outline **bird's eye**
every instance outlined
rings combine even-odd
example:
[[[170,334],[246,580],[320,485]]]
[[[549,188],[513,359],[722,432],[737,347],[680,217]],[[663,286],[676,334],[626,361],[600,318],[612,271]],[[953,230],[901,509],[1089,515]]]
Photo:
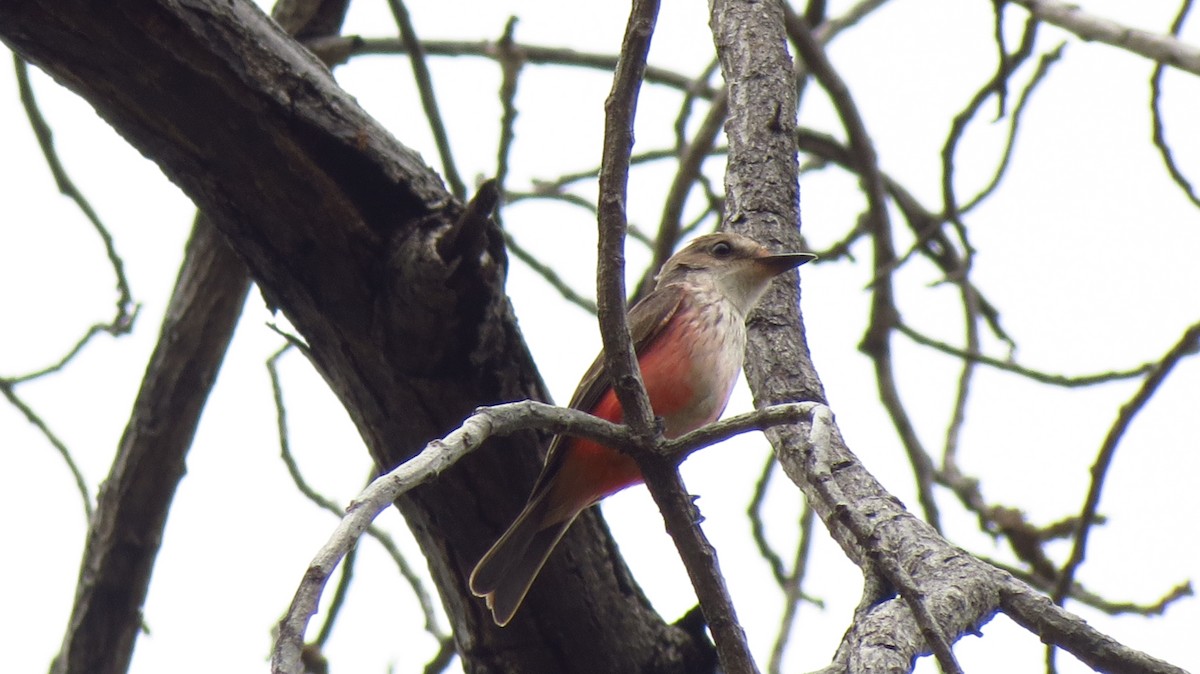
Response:
[[[730,256],[733,251],[732,247],[728,242],[722,241],[718,241],[711,246],[710,251],[712,255],[718,258],[725,258]]]

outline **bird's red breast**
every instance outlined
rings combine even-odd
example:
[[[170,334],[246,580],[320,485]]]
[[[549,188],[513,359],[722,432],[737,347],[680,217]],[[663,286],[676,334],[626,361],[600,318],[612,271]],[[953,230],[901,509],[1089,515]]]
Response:
[[[744,343],[742,339],[730,338],[741,334],[737,329],[731,330],[726,323],[741,317],[717,315],[716,310],[699,311],[688,301],[655,338],[639,351],[639,365],[653,412],[664,421],[666,437],[677,437],[717,419],[722,413],[739,370]],[[567,453],[552,486],[551,502],[565,513],[580,510],[615,492],[643,481],[636,462],[628,456],[591,440],[577,438],[561,449]],[[623,411],[614,391],[609,386],[589,413],[615,423],[623,421]]]

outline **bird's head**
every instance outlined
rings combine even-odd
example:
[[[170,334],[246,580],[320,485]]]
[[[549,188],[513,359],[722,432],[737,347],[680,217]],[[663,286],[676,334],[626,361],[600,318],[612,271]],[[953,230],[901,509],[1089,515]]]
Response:
[[[814,259],[815,255],[804,253],[787,253],[773,254],[753,239],[735,233],[723,232],[698,237],[668,260],[657,278],[657,286],[661,287],[675,283],[692,283],[700,285],[710,285],[719,291],[744,314],[752,309],[775,276]]]

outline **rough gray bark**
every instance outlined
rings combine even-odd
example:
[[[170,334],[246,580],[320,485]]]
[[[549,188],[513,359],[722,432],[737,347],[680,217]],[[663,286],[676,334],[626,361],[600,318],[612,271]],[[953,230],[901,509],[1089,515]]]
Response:
[[[964,634],[977,631],[998,611],[1005,611],[1049,643],[1055,643],[1099,671],[1184,672],[1178,668],[1116,643],[1008,574],[978,560],[946,541],[928,524],[913,516],[871,476],[846,446],[831,418],[827,446],[815,449],[795,427],[776,427],[766,431],[787,474],[799,487],[849,558],[862,568],[866,579],[863,600],[828,672],[909,672],[916,657],[930,652],[930,636],[950,644]],[[783,250],[799,249],[795,101],[781,3],[717,0],[712,3],[711,21],[725,78],[729,85],[730,114],[725,129],[730,143],[725,192],[729,195],[724,226],[737,231],[751,231],[761,240],[780,243]],[[793,401],[824,401],[824,392],[811,360],[798,307],[799,287],[794,283],[778,283],[751,318],[746,373],[757,407]],[[946,645],[943,671],[956,666]]]
[[[0,40],[91,102],[105,119],[186,191],[236,250],[267,297],[305,335],[314,363],[346,406],[378,464],[390,468],[457,424],[477,405],[526,398],[545,399],[543,387],[513,321],[503,287],[506,261],[500,235],[489,221],[468,217],[419,157],[399,144],[335,85],[325,68],[248,2],[152,2],[99,5],[78,0],[65,2],[21,1],[0,4]],[[712,657],[702,637],[667,625],[651,610],[624,567],[598,517],[589,514],[574,526],[527,600],[526,610],[505,630],[496,629],[465,585],[469,568],[520,505],[539,467],[535,433],[498,440],[398,504],[424,549],[468,671],[614,671],[699,671]]]

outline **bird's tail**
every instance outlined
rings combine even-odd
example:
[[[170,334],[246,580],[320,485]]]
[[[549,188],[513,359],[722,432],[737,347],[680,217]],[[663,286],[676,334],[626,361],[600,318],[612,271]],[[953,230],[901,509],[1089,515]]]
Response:
[[[509,622],[524,599],[532,583],[555,547],[575,518],[577,512],[564,520],[546,522],[547,516],[551,515],[548,497],[550,490],[546,489],[532,499],[504,534],[479,561],[470,577],[469,586],[473,594],[485,599],[497,625],[504,626]]]

